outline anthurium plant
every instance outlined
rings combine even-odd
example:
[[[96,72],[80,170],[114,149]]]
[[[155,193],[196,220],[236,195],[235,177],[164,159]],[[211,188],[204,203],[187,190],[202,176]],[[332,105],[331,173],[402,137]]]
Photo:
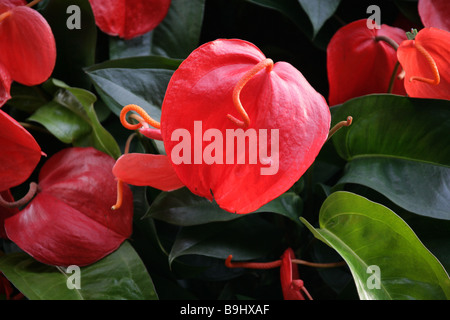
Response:
[[[450,230],[450,40],[448,0],[395,1],[203,0],[100,1],[96,0],[0,0],[0,300],[222,300],[331,300],[450,300],[449,260]]]

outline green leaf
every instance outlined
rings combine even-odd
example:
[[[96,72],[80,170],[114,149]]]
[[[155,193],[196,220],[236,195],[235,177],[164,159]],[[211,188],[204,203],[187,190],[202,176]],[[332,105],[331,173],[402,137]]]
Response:
[[[236,260],[247,260],[260,258],[268,253],[277,245],[280,240],[281,236],[280,232],[271,224],[257,215],[246,215],[238,219],[227,222],[218,222],[195,226],[187,227],[183,227],[178,234],[169,256],[170,264],[175,259],[184,255],[200,255],[222,259],[226,258],[231,254]]]
[[[419,300],[432,299],[450,299],[450,280],[447,273],[439,262],[422,243],[408,225],[390,209],[355,194],[347,192],[335,192],[326,199],[321,208],[319,215],[319,222],[320,228],[316,229],[304,219],[300,218],[316,237],[337,251],[343,258],[350,268],[359,294],[360,299],[398,300],[415,299]],[[378,274],[369,268],[374,266],[379,268]]]
[[[332,126],[338,122],[346,119],[349,115],[353,117],[353,122],[351,126],[339,130],[333,137],[333,141],[341,157],[349,161],[359,157],[369,157],[373,155],[379,155],[431,163],[446,166],[450,166],[450,114],[450,101],[446,100],[419,99],[393,95],[379,95],[375,94],[353,99],[339,106],[332,108]]]
[[[46,129],[62,142],[76,146],[91,146],[117,159],[121,154],[120,149],[114,137],[102,126],[93,105],[97,100],[95,95],[85,89],[69,87],[66,83],[55,79],[51,79],[44,84],[45,90],[54,95],[53,100],[35,111],[27,120],[37,122],[44,126]],[[105,107],[99,110],[103,119],[106,116]],[[101,103],[96,105],[102,107]]]
[[[353,99],[340,106],[332,108],[332,125],[351,115],[353,119],[352,126],[341,129],[333,137],[333,142],[339,155],[348,162],[345,174],[337,184],[339,186],[345,183],[357,183],[374,189],[396,204],[411,212],[422,215],[443,219],[449,219],[450,183],[448,179],[450,172],[450,101],[443,100],[417,99],[391,95],[371,95]]]
[[[91,85],[90,81],[86,74],[83,72],[83,68],[94,64],[95,60],[97,40],[97,29],[93,13],[90,4],[88,0],[60,0],[58,1],[47,1],[43,6],[41,12],[51,26],[55,38],[57,49],[57,58],[55,68],[53,73],[53,77],[63,80],[71,86],[80,87],[88,89]],[[68,21],[73,22],[74,12],[67,12],[69,5],[75,5],[80,9],[79,20],[79,28],[68,27]]]
[[[306,12],[313,27],[313,37],[315,37],[326,21],[334,14],[340,3],[340,0],[318,0],[314,1],[302,0],[298,0],[300,4],[304,10]]]
[[[138,57],[113,60],[85,69],[92,80],[102,100],[106,103],[113,113],[119,116],[122,109],[125,105],[132,104],[136,104],[143,108],[153,119],[160,120],[161,108],[167,86],[174,71],[178,67],[180,60],[171,59],[154,56]]]
[[[85,135],[90,134],[92,129],[88,122],[70,110],[53,101],[41,107],[31,116],[27,120],[36,122],[42,125],[57,138],[61,141],[67,144],[74,144]]]
[[[38,262],[25,253],[11,253],[0,257],[0,269],[11,282],[30,300],[156,300],[157,296],[151,279],[142,261],[129,243],[125,241],[119,249],[94,264],[80,268],[80,289],[75,288],[71,289],[67,287],[68,282],[74,283],[70,277],[75,273],[67,273],[64,268],[47,265]]]
[[[22,85],[14,81],[11,86],[11,98],[6,103],[7,105],[29,113],[33,112],[42,106],[49,102],[50,97],[46,95],[46,93],[37,86],[28,86]]]
[[[123,58],[145,56],[149,56],[151,49],[151,44],[153,32],[151,31],[143,35],[135,37],[131,39],[126,40],[119,37],[109,37],[109,55],[110,59],[114,60]]]
[[[275,0],[246,0],[255,4],[271,9],[278,11],[292,21],[298,28],[300,30],[312,40],[314,32],[313,32],[311,23],[310,23],[307,15],[300,5],[299,0],[287,0],[283,1]]]
[[[228,212],[220,208],[215,202],[211,202],[207,199],[196,195],[191,192],[186,188],[182,188],[177,190],[169,192],[163,192],[155,199],[146,215],[158,220],[181,226],[188,226],[199,225],[214,222],[221,222],[234,220],[244,216]],[[302,201],[300,197],[293,193],[287,192],[254,212],[270,212],[286,216],[294,222],[298,222],[298,218],[302,210]]]
[[[394,203],[408,211],[421,215],[439,219],[450,220],[450,168],[442,166],[401,159],[378,157],[371,157],[369,158],[357,158],[350,162],[346,168],[346,173],[339,181],[338,185],[352,183],[364,185],[386,196]]]
[[[172,0],[170,8],[167,15],[161,23],[153,32],[153,36],[151,49],[151,53],[153,54],[182,59],[186,58],[199,44],[200,36],[202,27],[204,7],[205,0]]]

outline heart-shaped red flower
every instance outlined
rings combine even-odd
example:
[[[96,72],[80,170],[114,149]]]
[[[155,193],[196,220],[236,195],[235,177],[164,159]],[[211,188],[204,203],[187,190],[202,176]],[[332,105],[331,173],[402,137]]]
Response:
[[[41,150],[38,144],[30,133],[23,128],[19,123],[6,113],[0,110],[0,191],[4,191],[19,185],[27,180],[36,167],[41,157]]]
[[[390,82],[393,75],[395,66],[397,62],[396,49],[381,39],[386,38],[392,39],[396,46],[406,39],[406,35],[404,31],[400,29],[386,25],[382,25],[372,29],[368,28],[366,19],[361,19],[348,24],[338,30],[331,40],[327,48],[327,66],[329,85],[329,104],[332,106],[342,103],[352,98],[374,93],[387,93],[390,88]],[[396,77],[390,91],[395,94],[405,95],[405,90],[403,86],[403,82]],[[400,73],[400,67],[395,75]]]
[[[115,180],[111,171],[115,161],[109,156],[93,148],[69,148],[61,151],[50,158],[41,169],[39,176],[39,191],[33,200],[20,212],[5,220],[5,228],[8,238],[29,254],[39,261],[51,265],[66,266],[74,264],[79,266],[91,264],[117,249],[123,241],[129,237],[132,231],[133,204],[131,191],[125,186],[123,190],[125,202],[121,209],[115,211],[111,211],[111,204],[115,199],[117,190]]]
[[[422,22],[425,27],[433,27],[445,30],[450,32],[450,21],[449,17],[450,9],[450,2],[447,0],[418,0],[418,11]]]
[[[104,32],[110,35],[121,37],[125,39],[130,39],[139,36],[152,30],[161,23],[167,14],[172,0],[112,0],[108,1],[98,0],[89,0],[92,8],[97,26]]]
[[[435,28],[424,28],[417,33],[414,40],[407,40],[402,42],[397,52],[398,58],[405,72],[404,85],[409,96],[421,98],[450,99],[450,76],[449,71],[450,51],[449,47],[450,39],[450,32]]]
[[[0,87],[0,107],[9,97],[9,92],[11,81],[16,81],[22,84],[30,86],[39,84],[47,80],[50,76],[54,68],[56,61],[56,45],[52,31],[48,23],[37,11],[26,6],[27,2],[20,0],[0,0],[0,48]]]
[[[162,108],[161,133],[172,170],[165,170],[167,177],[173,177],[175,171],[177,179],[171,179],[173,189],[183,184],[196,194],[217,202],[220,207],[231,212],[244,213],[252,212],[288,190],[303,174],[316,158],[329,133],[331,116],[325,98],[315,91],[299,71],[286,62],[273,63],[254,45],[246,41],[234,39],[230,40],[220,39],[203,45],[189,55],[175,72],[168,86]],[[133,184],[137,181],[154,186],[157,182],[151,172],[152,158],[165,156],[127,154],[118,160],[114,168],[114,174],[126,183]],[[133,162],[127,162],[133,156]]]

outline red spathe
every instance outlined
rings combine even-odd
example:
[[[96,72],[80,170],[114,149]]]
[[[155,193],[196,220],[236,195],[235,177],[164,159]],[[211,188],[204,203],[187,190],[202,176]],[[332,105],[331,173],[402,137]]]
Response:
[[[108,1],[100,0],[89,0],[93,11],[97,26],[104,32],[110,35],[117,36],[126,39],[130,39],[144,34],[152,30],[160,24],[167,14],[172,0],[112,0]]]
[[[272,70],[263,69],[250,79],[241,92],[240,99],[250,119],[250,126],[243,130],[255,130],[257,135],[263,130],[267,130],[267,145],[271,147],[270,132],[278,130],[279,154],[272,154],[271,161],[278,161],[276,174],[261,175],[262,162],[251,164],[247,157],[245,164],[232,163],[194,164],[178,163],[171,158],[173,167],[179,178],[193,193],[215,201],[225,210],[238,213],[248,213],[253,211],[282,194],[298,180],[314,161],[328,135],[331,119],[328,105],[323,97],[315,91],[299,71],[286,62],[274,63]],[[167,155],[172,158],[172,150],[180,143],[171,137],[175,130],[182,128],[190,132],[192,136],[190,147],[195,153],[197,138],[194,125],[201,122],[202,134],[209,129],[219,130],[223,138],[227,136],[226,130],[238,130],[238,126],[227,118],[228,113],[239,119],[232,97],[233,88],[244,74],[266,58],[257,47],[246,41],[234,39],[220,39],[203,45],[197,49],[181,64],[172,77],[167,89],[162,108],[161,131]],[[202,142],[202,151],[210,142]],[[224,140],[222,154],[227,154]]]
[[[349,99],[369,94],[378,93],[387,93],[389,88],[389,84],[397,61],[396,50],[385,42],[376,40],[376,36],[385,36],[390,38],[398,44],[407,39],[405,32],[401,29],[384,25],[371,29],[367,28],[367,19],[361,19],[353,22],[339,29],[329,42],[327,49],[327,66],[329,86],[329,104],[332,106],[343,103]],[[392,93],[402,95],[406,93],[401,80],[396,79],[393,86]],[[397,74],[401,71],[399,67]]]
[[[115,159],[93,148],[68,148],[59,152],[49,159],[43,166],[39,176],[39,190],[37,196],[19,213],[5,220],[5,228],[8,238],[15,242],[19,247],[39,261],[51,265],[66,266],[74,264],[80,266],[92,264],[118,248],[122,242],[128,238],[132,231],[133,203],[132,194],[128,187],[124,186],[124,204],[119,210],[111,211],[111,203],[114,203],[116,196],[116,184],[112,171]]]

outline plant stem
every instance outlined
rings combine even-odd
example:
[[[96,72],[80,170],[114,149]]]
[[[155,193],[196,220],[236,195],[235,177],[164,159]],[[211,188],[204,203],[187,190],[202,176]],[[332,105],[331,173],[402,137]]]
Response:
[[[30,185],[29,190],[25,196],[18,200],[13,202],[9,202],[3,199],[3,198],[0,194],[0,206],[8,208],[18,208],[23,206],[27,204],[34,197],[38,190],[38,186],[35,182],[31,182]]]

